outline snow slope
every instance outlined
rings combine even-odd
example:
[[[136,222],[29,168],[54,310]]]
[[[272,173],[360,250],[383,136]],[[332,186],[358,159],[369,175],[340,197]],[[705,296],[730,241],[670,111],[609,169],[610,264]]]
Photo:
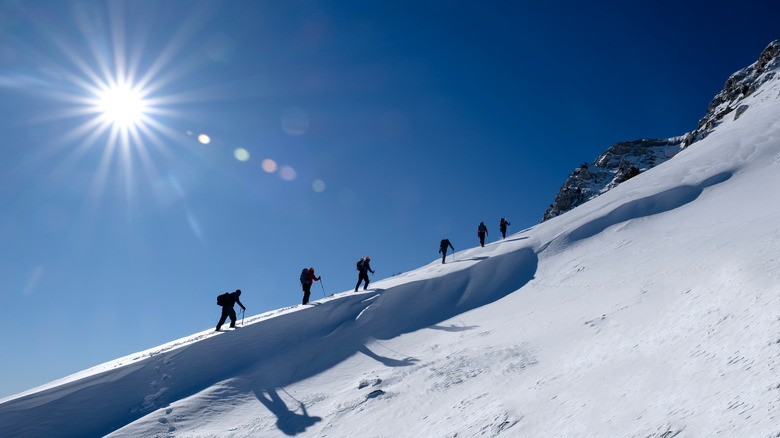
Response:
[[[780,258],[780,196],[780,76],[764,84],[744,102],[750,108],[736,120],[726,116],[709,135],[665,163],[643,173],[576,209],[498,242],[459,252],[443,266],[438,259],[412,272],[372,283],[372,290],[337,294],[314,303],[249,317],[238,330],[216,333],[210,330],[93,368],[0,401],[0,436],[224,437],[289,436],[333,437],[464,436],[625,437],[780,436]]]

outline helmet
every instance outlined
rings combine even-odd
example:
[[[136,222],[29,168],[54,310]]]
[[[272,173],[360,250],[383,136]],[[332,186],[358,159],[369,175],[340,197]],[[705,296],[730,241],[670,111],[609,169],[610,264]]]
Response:
[[[308,271],[314,272],[314,268],[312,267],[308,269],[310,270]]]
[[[365,257],[365,260],[369,260],[372,258],[368,257]]]
[[[239,289],[238,289],[234,292],[237,293],[239,295],[241,294],[241,290]]]

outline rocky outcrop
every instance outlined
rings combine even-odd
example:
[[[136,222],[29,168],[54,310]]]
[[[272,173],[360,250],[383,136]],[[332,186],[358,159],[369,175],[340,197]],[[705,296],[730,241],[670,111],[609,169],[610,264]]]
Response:
[[[613,145],[600,155],[591,165],[583,164],[572,172],[557,194],[553,203],[544,214],[542,222],[559,215],[603,193],[646,170],[666,161],[675,155],[681,149],[682,137],[667,139],[643,139],[630,142],[623,142]]]
[[[706,115],[699,120],[697,129],[686,134],[683,146],[687,147],[694,142],[703,138],[727,115],[736,110],[734,118],[738,118],[748,109],[747,105],[740,105],[743,100],[754,93],[761,85],[774,78],[780,68],[780,40],[775,40],[766,47],[755,63],[731,75],[726,82],[723,88],[709,104]]]
[[[667,139],[647,139],[617,143],[606,150],[591,165],[583,164],[572,172],[557,194],[554,201],[544,213],[542,222],[566,212],[594,198],[646,170],[656,166],[673,157],[676,153],[708,135],[725,116],[733,112],[735,120],[749,110],[749,106],[743,103],[744,99],[752,94],[764,83],[773,79],[780,69],[780,40],[775,40],[762,52],[758,60],[754,64],[735,73],[727,80],[723,88],[710,103],[704,117],[700,119],[696,129],[679,137]]]

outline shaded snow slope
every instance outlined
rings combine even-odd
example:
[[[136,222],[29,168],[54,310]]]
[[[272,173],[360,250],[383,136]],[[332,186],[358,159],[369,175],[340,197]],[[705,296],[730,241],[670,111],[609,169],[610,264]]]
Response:
[[[751,108],[736,120],[727,117],[694,146],[572,211],[494,243],[456,253],[444,266],[438,260],[409,273],[372,283],[373,290],[341,293],[307,306],[297,306],[248,318],[241,329],[219,333],[204,332],[88,370],[26,393],[0,400],[0,436],[225,437],[462,436],[627,437],[778,436],[780,432],[780,257],[780,204],[775,193],[780,186],[780,78],[774,78],[744,100]]]
[[[368,292],[345,294],[318,302],[312,307],[301,306],[251,318],[239,329],[226,333],[204,332],[168,345],[105,364],[22,397],[13,398],[2,405],[0,423],[14,426],[4,431],[12,435],[55,436],[98,436],[106,434],[159,408],[208,388],[213,384],[248,372],[263,376],[254,379],[253,385],[262,390],[282,387],[318,374],[359,352],[366,352],[365,342],[370,339],[391,339],[403,333],[419,330],[496,300],[516,290],[531,279],[536,269],[536,254],[527,247],[489,257],[469,257],[469,250],[461,254],[462,259],[445,266],[433,264],[412,274],[408,282],[388,281],[384,290],[381,280]],[[417,275],[425,279],[412,280]]]

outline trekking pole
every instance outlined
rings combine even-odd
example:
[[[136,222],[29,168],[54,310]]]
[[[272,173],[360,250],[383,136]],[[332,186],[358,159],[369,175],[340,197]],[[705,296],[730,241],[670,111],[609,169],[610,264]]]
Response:
[[[245,313],[245,309],[246,308],[242,309],[242,317],[241,326],[243,326],[244,322]]]
[[[324,287],[324,282],[323,284],[322,279],[320,279],[321,287],[322,287],[323,297],[326,298]]]

